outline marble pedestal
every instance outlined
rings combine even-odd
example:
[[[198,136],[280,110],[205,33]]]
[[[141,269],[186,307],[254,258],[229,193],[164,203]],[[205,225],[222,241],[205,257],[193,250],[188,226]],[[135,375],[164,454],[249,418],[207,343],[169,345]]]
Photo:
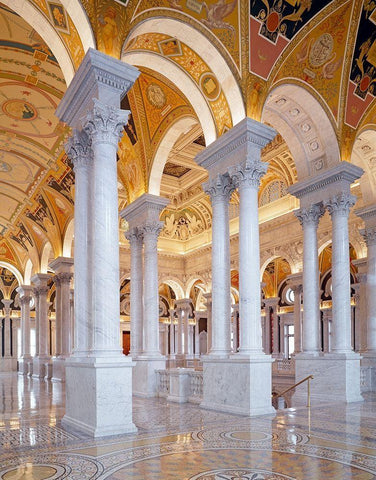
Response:
[[[295,357],[295,381],[298,382],[312,374],[314,378],[311,382],[311,404],[316,405],[337,402],[344,402],[349,403],[363,401],[360,391],[360,355],[353,353],[347,354],[328,354],[317,356],[304,354],[300,354]],[[307,383],[305,382],[296,389],[292,397],[292,406],[307,405]]]
[[[271,395],[272,372],[271,369],[273,361],[269,355],[260,355],[260,357],[253,357],[243,356],[237,354],[227,359],[221,359],[209,356],[203,357],[203,400],[200,405],[202,408],[249,416],[253,416],[271,414],[275,414],[275,410],[272,406]]]
[[[132,419],[132,368],[134,364],[128,357],[120,356],[110,358],[104,357],[71,357],[66,359],[66,412],[61,424],[68,430],[74,431],[78,430],[93,437],[97,437],[130,433],[137,431]]]
[[[363,377],[363,382],[362,391],[367,392],[376,392],[376,353],[364,353],[361,362],[361,366]]]
[[[133,370],[133,379],[132,383],[133,387],[133,394],[142,397],[152,397],[156,396],[157,388],[157,377],[156,370],[162,370],[166,368],[166,359],[162,356],[156,358],[144,357],[140,356],[135,359],[136,364]]]
[[[29,371],[29,363],[33,361],[32,357],[31,356],[29,357],[23,357],[19,359],[18,364],[18,373],[21,375],[27,375]]]
[[[184,403],[188,401],[190,394],[190,369],[182,368],[169,369],[169,387],[170,385],[169,394],[166,400],[179,403]]]
[[[48,364],[50,357],[47,356],[43,357],[39,356],[33,359],[33,375],[31,375],[35,378],[44,378],[46,375],[46,364]]]
[[[61,356],[57,357],[52,358],[52,376],[51,380],[53,381],[60,382],[65,382],[66,378],[66,358]]]
[[[17,360],[12,357],[6,358],[8,357],[4,357],[1,359],[0,366],[0,372],[12,372],[17,370]]]

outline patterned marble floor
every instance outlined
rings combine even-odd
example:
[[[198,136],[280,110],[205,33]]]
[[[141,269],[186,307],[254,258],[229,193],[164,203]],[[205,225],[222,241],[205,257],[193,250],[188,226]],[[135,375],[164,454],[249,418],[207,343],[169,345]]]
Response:
[[[69,479],[76,480],[96,479],[139,480],[321,480],[376,479],[376,395],[368,394],[364,403],[334,405],[299,409],[280,411],[274,416],[248,418],[202,410],[197,406],[189,404],[177,405],[158,399],[134,399],[134,420],[139,433],[96,440],[64,431],[60,424],[64,411],[64,396],[63,385],[10,374],[0,374],[0,479],[9,480]]]

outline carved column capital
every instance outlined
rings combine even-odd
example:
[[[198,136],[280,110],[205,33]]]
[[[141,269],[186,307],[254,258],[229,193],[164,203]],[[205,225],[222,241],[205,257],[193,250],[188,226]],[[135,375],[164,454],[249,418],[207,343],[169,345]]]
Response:
[[[303,228],[308,224],[312,224],[317,227],[320,219],[324,214],[325,210],[321,204],[315,204],[307,208],[302,208],[294,212],[299,221]]]
[[[161,221],[151,221],[153,222],[148,222],[139,227],[138,228],[139,233],[142,234],[144,241],[148,239],[153,238],[158,239],[158,237],[164,225],[165,224]]]
[[[353,207],[356,201],[356,197],[348,193],[340,193],[333,196],[325,202],[325,207],[328,211],[331,216],[336,215],[348,217],[350,209]]]
[[[218,174],[215,178],[203,184],[204,191],[211,197],[211,202],[213,203],[226,201],[228,202],[235,188],[235,187],[230,178],[229,175],[224,175]]]
[[[47,295],[48,291],[49,291],[49,287],[47,286],[39,286],[34,288],[34,293],[36,297],[41,297],[39,296]]]
[[[61,273],[57,273],[53,278],[54,283],[58,286],[62,285],[63,284],[69,284],[73,276],[73,273],[69,272],[63,272]]]
[[[360,233],[363,237],[366,243],[367,247],[374,245],[376,245],[376,227],[368,227],[359,231]]]
[[[85,168],[89,166],[92,162],[93,154],[92,155],[91,143],[90,139],[85,131],[74,130],[72,135],[67,141],[65,146],[65,150],[68,156],[72,162],[74,166],[74,172],[81,168]]]
[[[129,241],[131,248],[141,245],[142,245],[143,236],[143,232],[137,227],[134,227],[129,230],[124,234],[126,239]]]
[[[264,162],[258,161],[254,162],[250,161],[247,161],[239,165],[234,166],[229,169],[229,174],[232,181],[235,187],[240,189],[244,186],[249,186],[259,188],[260,183],[260,179],[264,176],[268,168],[268,164]]]
[[[124,130],[123,126],[127,123],[130,111],[122,110],[112,106],[104,104],[95,98],[93,99],[94,105],[92,111],[89,111],[86,116],[84,129],[91,139],[93,145],[97,143],[106,143],[117,146],[117,145],[123,134]]]

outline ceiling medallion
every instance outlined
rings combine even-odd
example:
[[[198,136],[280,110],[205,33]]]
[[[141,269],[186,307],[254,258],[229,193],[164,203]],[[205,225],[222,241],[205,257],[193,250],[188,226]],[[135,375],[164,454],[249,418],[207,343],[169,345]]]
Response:
[[[214,74],[210,72],[207,72],[202,74],[199,81],[201,89],[207,99],[211,101],[216,101],[221,93],[221,88],[217,79]]]
[[[159,85],[155,83],[151,83],[147,88],[146,93],[147,99],[150,104],[156,108],[160,109],[164,107],[167,101],[166,96],[163,90]]]
[[[38,114],[36,108],[30,103],[23,100],[15,99],[11,99],[3,103],[2,108],[3,112],[8,116],[16,120],[27,121],[31,121],[37,118]]]

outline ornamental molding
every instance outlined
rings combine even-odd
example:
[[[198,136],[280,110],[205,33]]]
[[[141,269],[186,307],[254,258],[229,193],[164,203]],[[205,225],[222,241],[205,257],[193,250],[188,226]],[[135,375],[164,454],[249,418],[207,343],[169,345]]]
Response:
[[[89,166],[93,159],[93,153],[91,147],[91,142],[89,137],[85,131],[74,130],[74,131],[71,137],[69,137],[65,145],[65,151],[67,155],[72,162],[74,167],[74,171],[80,168],[84,168]]]
[[[319,174],[313,177],[290,186],[288,190],[291,194],[300,199],[313,192],[317,192],[319,190],[325,189],[330,185],[340,182],[344,182],[349,185],[362,176],[364,172],[361,168],[344,161],[333,168],[323,171]]]
[[[151,194],[145,193],[131,203],[120,212],[120,216],[127,221],[130,227],[143,225],[145,223],[152,221],[159,221],[159,217],[162,210],[169,204],[169,200],[166,198]]]
[[[313,224],[317,226],[321,217],[324,215],[325,211],[321,204],[315,204],[307,208],[302,208],[293,212],[298,219],[303,228],[308,224]]]
[[[258,188],[260,184],[260,180],[266,173],[268,168],[268,164],[260,161],[249,161],[247,160],[241,164],[230,167],[228,172],[233,183],[236,188],[240,188],[248,186]]]
[[[270,127],[247,117],[234,127],[216,140],[207,147],[195,157],[196,163],[210,171],[211,170],[218,167],[218,165],[227,163],[230,159],[230,165],[235,165],[247,158],[260,160],[261,151],[276,135],[276,131]]]
[[[232,182],[228,174],[217,174],[216,177],[203,184],[203,188],[205,192],[210,196],[212,204],[216,202],[229,201],[232,194],[235,189],[235,186]]]
[[[367,247],[371,246],[376,245],[376,227],[368,227],[359,231],[366,243]]]
[[[116,106],[120,105],[120,99],[130,88],[136,80],[140,73],[138,69],[126,63],[116,59],[94,49],[90,48],[87,52],[70,84],[58,106],[56,113],[57,117],[62,121],[73,127],[80,127],[83,115],[93,107],[93,99],[111,99],[112,104]]]
[[[362,208],[358,209],[354,211],[355,215],[356,215],[361,218],[366,222],[372,220],[376,221],[376,205],[369,205]]]
[[[333,196],[328,199],[324,204],[330,215],[348,216],[351,208],[353,207],[355,203],[357,198],[355,196],[348,193],[340,193]]]

